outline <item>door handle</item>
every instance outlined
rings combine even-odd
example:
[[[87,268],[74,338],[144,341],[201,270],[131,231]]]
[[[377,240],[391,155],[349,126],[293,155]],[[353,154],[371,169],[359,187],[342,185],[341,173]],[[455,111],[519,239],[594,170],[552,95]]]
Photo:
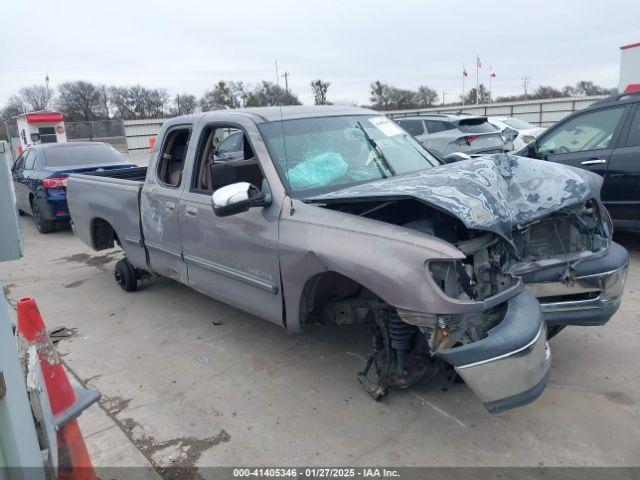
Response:
[[[198,209],[195,207],[187,207],[185,210],[186,215],[193,218],[197,217]]]
[[[590,165],[606,164],[607,162],[607,160],[603,159],[593,159],[589,160],[581,162],[581,165],[589,166]]]
[[[171,202],[166,202],[165,205],[165,212],[169,214],[174,213],[176,208],[175,203]]]

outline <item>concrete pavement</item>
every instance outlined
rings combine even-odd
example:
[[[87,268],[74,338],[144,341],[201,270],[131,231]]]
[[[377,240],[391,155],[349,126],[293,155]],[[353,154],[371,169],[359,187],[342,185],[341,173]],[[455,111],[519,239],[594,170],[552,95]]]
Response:
[[[79,380],[101,391],[104,399],[80,418],[96,466],[130,465],[135,466],[335,465],[578,466],[640,466],[640,308],[640,236],[625,235],[618,238],[633,254],[622,309],[606,327],[566,329],[551,341],[553,356],[550,384],[536,403],[498,415],[490,415],[464,385],[450,383],[443,377],[392,394],[383,403],[372,402],[355,378],[371,343],[365,327],[312,328],[303,335],[291,335],[278,327],[206,297],[169,280],[153,279],[135,293],[124,293],[113,280],[113,264],[122,254],[117,250],[94,253],[67,231],[38,235],[30,217],[22,217],[26,256],[21,260],[0,265],[0,275],[10,299],[34,296],[50,329],[61,324],[73,330],[75,335],[58,343],[65,362]]]

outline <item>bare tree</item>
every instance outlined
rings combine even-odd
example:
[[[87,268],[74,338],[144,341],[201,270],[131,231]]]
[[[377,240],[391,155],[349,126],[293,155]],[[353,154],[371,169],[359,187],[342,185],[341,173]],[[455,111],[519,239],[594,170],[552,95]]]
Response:
[[[418,108],[427,108],[432,106],[438,98],[438,93],[434,90],[425,85],[421,85],[417,90],[415,96],[415,103]]]
[[[36,111],[47,110],[49,107],[50,95],[54,92],[50,92],[45,85],[33,85],[29,87],[24,87],[19,90],[19,95],[29,111]]]
[[[74,82],[64,82],[58,87],[59,93],[57,102],[59,110],[64,114],[66,119],[71,121],[104,119],[108,118],[108,109],[105,100],[105,88],[102,86],[98,86],[86,81],[79,80]]]
[[[232,93],[236,99],[240,107],[245,107],[247,102],[248,97],[250,92],[250,86],[242,81],[229,81],[229,87]]]
[[[170,114],[173,116],[177,116],[182,115],[191,114],[196,112],[198,108],[198,103],[195,95],[186,93],[182,93],[175,96],[173,102],[173,106],[170,110]]]
[[[314,94],[314,101],[315,105],[325,105],[330,104],[327,100],[327,92],[331,82],[326,82],[318,79],[311,82],[311,87]]]
[[[125,119],[136,119],[157,118],[164,117],[167,113],[168,93],[163,89],[148,89],[139,85],[128,87],[111,87],[109,90],[109,96],[110,102],[116,111],[118,116]]]

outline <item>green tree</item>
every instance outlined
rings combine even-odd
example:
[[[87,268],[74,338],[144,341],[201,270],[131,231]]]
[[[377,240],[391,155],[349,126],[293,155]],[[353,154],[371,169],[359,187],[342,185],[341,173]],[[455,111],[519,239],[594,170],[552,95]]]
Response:
[[[327,92],[331,82],[326,82],[318,79],[311,82],[311,87],[314,94],[314,101],[315,105],[325,105],[330,104],[327,100]]]
[[[247,95],[246,106],[251,107],[266,106],[289,105],[301,105],[301,103],[296,95],[271,82],[266,81],[262,81]]]

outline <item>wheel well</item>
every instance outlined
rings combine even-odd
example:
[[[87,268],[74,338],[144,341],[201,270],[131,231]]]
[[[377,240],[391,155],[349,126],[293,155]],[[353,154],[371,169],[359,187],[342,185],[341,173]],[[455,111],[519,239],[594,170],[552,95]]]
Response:
[[[300,325],[318,323],[325,325],[360,323],[367,321],[367,311],[369,306],[378,305],[386,305],[386,303],[365,287],[348,277],[334,271],[329,271],[315,275],[307,280],[303,289],[300,305]]]
[[[93,246],[96,250],[105,250],[103,249],[113,248],[115,243],[120,244],[119,240],[112,226],[105,220],[101,218],[95,218],[91,224],[91,235]]]

